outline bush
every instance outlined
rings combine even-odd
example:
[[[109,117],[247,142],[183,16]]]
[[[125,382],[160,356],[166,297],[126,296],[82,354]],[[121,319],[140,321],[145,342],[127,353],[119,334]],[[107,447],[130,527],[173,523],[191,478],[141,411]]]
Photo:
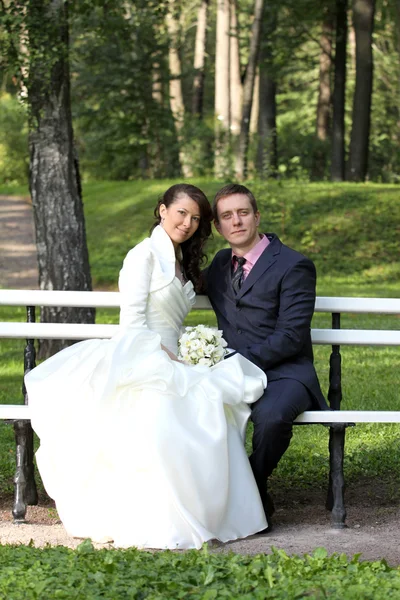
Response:
[[[312,556],[290,557],[283,551],[273,549],[270,555],[243,556],[231,554],[210,554],[206,546],[200,551],[190,551],[183,553],[167,551],[154,554],[133,549],[123,550],[94,550],[90,541],[85,541],[74,551],[61,547],[39,549],[21,546],[0,548],[0,597],[21,600],[38,598],[87,600],[101,598],[107,599],[123,598],[160,600],[185,598],[211,600],[219,598],[250,600],[273,598],[326,598],[346,600],[359,599],[383,600],[400,596],[400,570],[391,568],[383,561],[371,562],[360,562],[357,554],[351,561],[343,554],[329,557],[323,548],[317,549]]]

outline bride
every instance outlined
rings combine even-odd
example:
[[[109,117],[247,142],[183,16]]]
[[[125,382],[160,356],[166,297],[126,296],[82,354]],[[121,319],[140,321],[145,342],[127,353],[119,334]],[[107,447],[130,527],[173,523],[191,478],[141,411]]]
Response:
[[[194,286],[199,278],[204,244],[211,231],[211,208],[205,195],[195,185],[177,184],[167,190],[155,209],[157,221],[150,236],[132,249],[125,258],[119,280],[121,296],[120,329],[111,340],[87,340],[68,347],[38,366],[25,377],[34,428],[40,439],[37,462],[47,492],[55,501],[60,517],[69,535],[101,542],[114,541],[115,546],[170,549],[200,548],[205,541],[215,538],[224,542],[253,534],[267,527],[264,511],[244,447],[245,428],[250,411],[248,404],[260,398],[266,385],[265,373],[237,353],[212,367],[185,365],[177,359],[177,343],[184,319],[195,300]]]

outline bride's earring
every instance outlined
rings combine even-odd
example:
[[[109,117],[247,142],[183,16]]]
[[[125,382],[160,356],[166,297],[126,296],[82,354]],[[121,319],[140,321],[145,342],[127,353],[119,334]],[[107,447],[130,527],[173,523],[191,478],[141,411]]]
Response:
[[[163,227],[165,219],[165,217],[162,217],[160,223],[161,226]]]

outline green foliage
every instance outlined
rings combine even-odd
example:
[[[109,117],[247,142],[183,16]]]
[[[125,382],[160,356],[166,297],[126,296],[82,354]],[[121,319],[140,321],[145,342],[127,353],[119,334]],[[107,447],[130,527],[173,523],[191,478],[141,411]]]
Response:
[[[27,181],[29,165],[27,120],[26,109],[17,99],[8,93],[0,93],[0,184],[22,184]]]
[[[396,9],[394,3],[379,2],[376,10],[375,22],[374,67],[375,71],[374,90],[372,106],[370,148],[371,155],[370,166],[370,176],[373,181],[400,183],[400,107],[399,102],[393,102],[393,98],[398,98],[400,94],[399,63],[400,53],[399,32],[400,16],[395,14]]]
[[[154,77],[160,78],[164,97],[167,91],[166,58],[168,48],[163,30],[165,7],[162,3],[138,1],[133,4],[115,2],[110,6],[99,7],[91,12],[74,14],[71,27],[72,95],[76,134],[84,178],[103,179],[106,172],[108,179],[131,179],[135,177],[151,177],[174,176],[179,173],[178,158],[178,146],[168,102],[157,102],[153,95]],[[157,71],[153,69],[152,62],[159,65]]]
[[[209,12],[203,122],[191,116],[191,105],[194,73],[193,62],[198,2],[190,3],[176,0],[175,5],[180,24],[179,49],[182,66],[181,78],[186,114],[180,149],[170,108],[168,54],[170,42],[164,23],[169,3],[152,0],[109,0],[105,3],[99,0],[69,1],[71,89],[75,133],[84,179],[106,180],[172,177],[179,176],[179,150],[185,150],[194,176],[211,175],[214,158],[214,113],[216,10],[215,3],[210,3]],[[309,0],[283,0],[277,5],[268,5],[265,18],[276,24],[267,35],[270,54],[268,69],[277,82],[277,129],[280,178],[306,181],[311,178],[316,155],[321,158],[321,179],[329,179],[331,143],[318,141],[315,134],[319,75],[320,39],[324,13],[335,4],[330,2],[315,3]],[[377,0],[374,36],[374,70],[369,163],[369,180],[398,183],[400,179],[399,78],[399,18],[393,1]],[[28,0],[7,2],[0,14],[0,69],[22,84],[30,71],[37,74],[35,81],[27,81],[37,97],[39,78],[44,92],[52,69],[60,58],[66,58],[56,19],[45,18],[50,2],[33,3]],[[248,0],[238,0],[239,36],[242,77],[247,63],[254,3]],[[347,61],[346,107],[346,144],[348,149],[351,126],[355,71],[349,42]],[[249,174],[254,176],[257,135],[252,133],[249,154]],[[14,143],[19,162],[26,162],[26,148]],[[24,125],[18,122],[13,130],[16,136],[25,137]],[[7,137],[6,121],[0,121],[0,138]],[[234,148],[227,144],[228,164],[233,163]],[[156,81],[160,84],[160,97],[156,98],[154,92]],[[0,160],[5,151],[0,148]]]
[[[384,561],[361,562],[358,555],[349,560],[344,554],[328,556],[323,548],[316,549],[312,555],[288,557],[284,551],[273,549],[270,555],[243,556],[210,553],[205,545],[202,551],[179,553],[169,551],[153,554],[136,550],[95,550],[89,541],[85,541],[74,551],[62,547],[39,549],[21,546],[17,547],[7,546],[0,548],[0,597],[21,600],[32,598],[88,600],[124,598],[157,600],[188,598],[207,600],[223,598],[246,600],[282,598],[329,598],[340,600],[382,600],[398,597],[400,590],[400,574],[398,569],[390,568]]]

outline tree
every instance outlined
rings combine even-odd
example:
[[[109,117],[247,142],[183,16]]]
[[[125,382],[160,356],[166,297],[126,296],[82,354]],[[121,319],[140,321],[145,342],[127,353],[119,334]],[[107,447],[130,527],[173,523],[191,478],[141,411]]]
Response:
[[[263,178],[276,177],[278,168],[277,141],[277,126],[276,119],[277,115],[276,94],[277,89],[273,64],[273,35],[276,29],[277,17],[274,7],[267,3],[264,8],[263,23],[263,38],[261,43],[260,52],[259,114],[258,123],[258,140],[256,166],[258,175]]]
[[[207,13],[209,0],[201,0],[201,2],[198,10],[195,49],[194,68],[195,72],[193,84],[192,113],[202,119],[203,113],[204,85],[205,71],[205,58],[206,44],[207,22]]]
[[[169,61],[170,77],[169,88],[171,112],[174,118],[177,136],[180,148],[179,154],[182,172],[185,177],[190,177],[192,174],[186,155],[182,133],[185,117],[185,108],[181,81],[182,75],[182,71],[181,62],[179,54],[179,24],[177,18],[176,11],[175,0],[169,0],[169,10],[166,17],[168,30],[170,38],[169,51]]]
[[[230,7],[230,27],[229,50],[229,62],[230,71],[229,75],[230,91],[230,128],[232,139],[232,144],[234,156],[236,156],[239,149],[238,143],[239,139],[242,110],[243,90],[241,76],[240,48],[239,43],[239,34],[237,14],[237,4],[236,0],[231,0]]]
[[[68,57],[69,40],[67,3],[62,0],[38,0],[26,4],[26,25],[29,41],[29,74],[27,84],[30,113],[30,191],[33,205],[38,259],[40,289],[67,290],[92,290],[78,162],[74,147],[70,100],[69,62]],[[63,322],[94,323],[94,310],[86,308],[43,308],[42,317],[46,322]],[[48,355],[67,345],[65,341],[49,340],[41,345],[41,355]]]
[[[365,181],[368,169],[368,157],[370,126],[373,73],[372,37],[374,18],[375,0],[353,0],[353,19],[356,41],[356,84],[353,102],[351,138],[349,159],[347,169],[347,179],[351,181]]]
[[[217,0],[216,44],[215,71],[215,176],[218,178],[224,178],[229,170],[228,156],[230,141],[230,59],[230,40],[229,36],[230,26],[230,0]]]
[[[332,117],[332,137],[331,160],[331,177],[332,181],[343,181],[345,177],[345,102],[346,80],[346,59],[347,37],[347,0],[336,0],[336,25],[334,69],[333,112]]]
[[[259,52],[264,0],[255,0],[254,9],[254,19],[252,27],[249,55],[243,87],[243,104],[239,145],[239,152],[236,161],[235,169],[237,177],[241,179],[246,178],[247,174],[247,153],[249,141],[249,133],[250,121],[253,98],[253,93]]]
[[[320,41],[319,76],[319,88],[316,119],[316,146],[314,152],[312,174],[314,179],[320,179],[324,178],[326,167],[326,145],[329,135],[331,108],[331,72],[333,17],[331,7],[325,7],[324,16]]]

